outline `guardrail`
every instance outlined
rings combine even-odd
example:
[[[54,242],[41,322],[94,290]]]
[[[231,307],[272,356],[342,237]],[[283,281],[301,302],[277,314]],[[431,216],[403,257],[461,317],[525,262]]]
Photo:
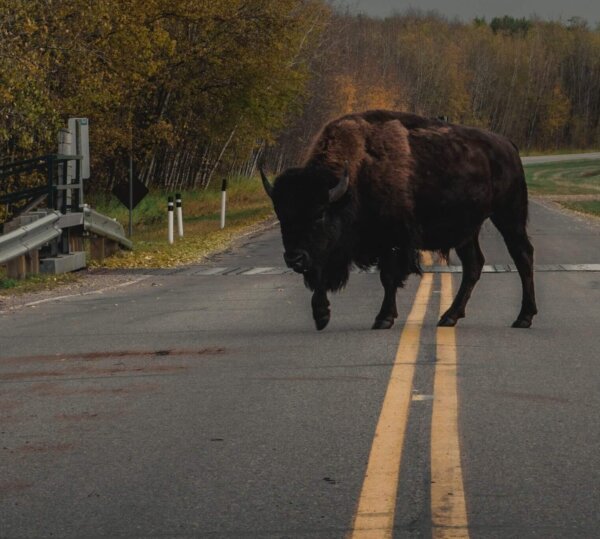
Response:
[[[46,216],[1,236],[0,237],[0,265],[13,259],[38,249],[52,240],[61,235],[62,231],[56,224],[61,215],[59,211],[54,211]]]
[[[86,231],[106,238],[116,242],[123,247],[129,250],[133,249],[133,244],[130,240],[126,238],[123,226],[115,220],[97,212],[89,208],[84,208],[83,215],[83,226]]]
[[[99,213],[92,209],[87,207],[81,212],[73,212],[62,215],[57,225],[64,229],[82,226],[83,230],[95,235],[112,241],[129,250],[133,248],[132,242],[126,238],[123,226],[116,220]]]

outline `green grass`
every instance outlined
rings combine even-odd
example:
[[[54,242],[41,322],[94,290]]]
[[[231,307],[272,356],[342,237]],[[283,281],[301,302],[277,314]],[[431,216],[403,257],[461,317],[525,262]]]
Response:
[[[52,289],[61,284],[76,282],[80,278],[76,273],[72,273],[59,275],[52,275],[44,274],[32,275],[22,280],[16,280],[7,277],[5,268],[0,268],[0,296],[5,295],[23,294],[26,293]]]
[[[18,285],[19,281],[11,278],[5,277],[0,277],[0,290],[4,290],[13,288]]]
[[[524,168],[529,191],[533,195],[596,195],[600,196],[600,160],[582,160],[578,161],[525,165]]]
[[[565,208],[582,213],[600,216],[600,160],[580,160],[578,161],[525,165],[524,170],[530,194],[553,197]],[[585,195],[588,200],[561,200],[562,195]]]
[[[563,206],[574,211],[594,215],[600,217],[600,200],[587,200],[584,201],[560,202]]]

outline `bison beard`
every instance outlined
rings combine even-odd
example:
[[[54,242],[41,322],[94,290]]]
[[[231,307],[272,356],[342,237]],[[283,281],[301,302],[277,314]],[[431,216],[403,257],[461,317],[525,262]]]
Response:
[[[306,286],[313,291],[312,310],[317,329],[322,330],[331,319],[327,291],[337,291],[346,284],[352,264],[364,269],[377,265],[384,290],[382,305],[373,325],[374,329],[389,329],[397,316],[396,293],[411,273],[420,273],[418,250],[438,251],[446,255],[454,248],[464,268],[461,285],[451,307],[441,316],[438,326],[454,326],[465,314],[465,307],[482,270],[484,259],[478,243],[479,230],[485,219],[490,218],[501,233],[520,274],[523,292],[521,310],[512,327],[528,328],[536,312],[533,278],[533,248],[526,233],[527,211],[527,190],[518,150],[508,139],[483,130],[451,124],[410,114],[379,110],[345,116],[327,124],[315,140],[302,167],[287,169],[271,185],[261,167],[262,182],[280,220],[286,264],[303,275]]]

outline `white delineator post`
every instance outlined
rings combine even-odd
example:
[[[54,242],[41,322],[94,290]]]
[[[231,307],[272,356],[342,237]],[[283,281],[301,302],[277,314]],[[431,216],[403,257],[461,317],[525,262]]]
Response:
[[[220,227],[222,230],[225,226],[226,203],[226,195],[227,183],[227,179],[223,179],[222,181],[222,185],[221,194],[222,192],[221,201],[221,222]]]
[[[168,240],[169,244],[174,244],[174,228],[173,209],[174,211],[173,197],[168,197]]]
[[[175,202],[176,204],[176,211],[178,230],[178,234],[181,239],[184,235],[183,228],[182,205],[181,194],[176,194]]]

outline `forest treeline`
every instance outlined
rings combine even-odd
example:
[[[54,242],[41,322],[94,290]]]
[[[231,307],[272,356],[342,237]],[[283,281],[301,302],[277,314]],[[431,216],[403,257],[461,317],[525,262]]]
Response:
[[[381,20],[335,11],[323,0],[59,0],[0,0],[0,157],[7,160],[55,152],[57,131],[71,115],[90,118],[93,179],[90,188],[104,191],[127,176],[128,156],[133,151],[136,176],[150,187],[179,189],[207,187],[213,177],[225,174],[250,175],[263,152],[272,170],[297,163],[321,124],[339,115],[371,108],[388,108],[432,116],[447,116],[454,122],[485,127],[508,136],[523,149],[597,148],[600,144],[600,32],[578,18],[563,22],[502,18],[461,23],[430,13],[408,12]]]

